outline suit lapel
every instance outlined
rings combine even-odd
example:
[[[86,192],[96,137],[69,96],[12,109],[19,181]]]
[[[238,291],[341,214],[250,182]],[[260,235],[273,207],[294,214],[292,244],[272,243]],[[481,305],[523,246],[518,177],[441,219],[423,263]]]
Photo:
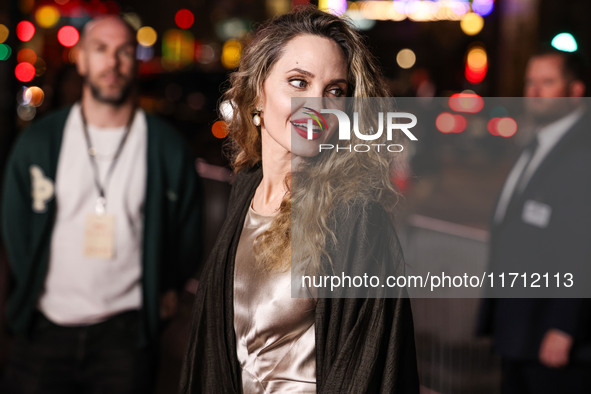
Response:
[[[535,190],[538,184],[544,181],[548,171],[563,159],[573,147],[577,145],[580,138],[588,133],[586,126],[590,124],[591,120],[585,111],[580,119],[570,128],[550,151],[536,169],[524,189],[520,192],[518,196],[512,196],[501,223],[496,223],[492,219],[491,232],[495,232],[505,224],[507,218],[516,216],[515,210],[523,206],[525,199],[532,197],[532,190]],[[498,198],[495,207],[495,213],[498,205]]]
[[[567,156],[569,151],[571,151],[577,144],[581,136],[589,131],[584,127],[590,123],[586,111],[575,124],[562,137],[546,156],[535,171],[519,197],[518,200],[522,200],[523,196],[530,195],[531,190],[535,190],[536,185],[544,181],[545,176],[549,171],[553,167]]]

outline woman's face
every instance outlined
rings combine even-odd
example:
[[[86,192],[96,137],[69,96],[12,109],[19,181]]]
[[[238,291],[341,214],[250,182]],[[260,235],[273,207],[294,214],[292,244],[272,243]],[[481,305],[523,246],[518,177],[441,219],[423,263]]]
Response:
[[[320,126],[313,120],[314,130],[311,141],[307,137],[307,128],[308,120],[313,118],[309,114],[320,110],[323,99],[303,100],[292,107],[292,98],[324,98],[345,97],[347,90],[347,64],[343,52],[333,40],[323,37],[305,34],[297,36],[289,41],[283,49],[283,53],[271,69],[263,85],[263,92],[260,105],[262,109],[261,137],[264,151],[271,151],[278,155],[292,153],[298,156],[311,157],[319,153],[319,144],[329,141],[337,127],[336,117],[324,115],[329,129]]]

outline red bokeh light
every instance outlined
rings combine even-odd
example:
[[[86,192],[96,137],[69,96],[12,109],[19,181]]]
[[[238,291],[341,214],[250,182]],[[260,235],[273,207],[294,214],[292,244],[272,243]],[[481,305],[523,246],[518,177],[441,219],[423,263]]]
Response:
[[[391,178],[391,182],[396,186],[397,190],[403,194],[405,194],[408,190],[411,183],[409,178],[407,176],[401,175],[393,175]]]
[[[202,53],[203,45],[197,40],[195,40],[195,44],[194,59],[198,62],[200,58]]]
[[[21,63],[22,62],[27,62],[33,64],[37,61],[37,54],[32,49],[28,48],[25,48],[20,50],[17,54],[17,62]]]
[[[79,37],[79,33],[77,29],[72,26],[64,26],[59,29],[57,36],[58,40],[60,44],[66,47],[72,47],[78,43]]]
[[[473,84],[477,84],[483,81],[486,75],[487,71],[487,66],[477,69],[472,68],[467,64],[466,63],[465,72],[465,76],[468,81],[469,82]]]
[[[439,131],[443,133],[450,133],[453,128],[455,122],[454,119],[453,114],[449,113],[442,113],[436,117],[436,126]]]
[[[493,117],[495,118],[490,119],[487,124],[487,128],[490,134],[494,136],[499,136],[497,129],[497,127],[498,123],[501,118],[497,117]]]
[[[193,14],[190,10],[186,9],[181,9],[176,13],[175,18],[175,22],[178,27],[182,29],[187,29],[191,27],[193,25],[194,21],[194,16]]]
[[[448,112],[445,112],[438,115],[435,122],[436,127],[440,132],[445,133],[460,133],[464,131],[467,125],[467,122],[464,116],[460,115],[452,114]]]
[[[27,62],[20,62],[15,68],[15,75],[18,80],[24,83],[30,82],[35,76],[36,72],[35,67],[31,64]]]
[[[514,118],[510,117],[496,117],[489,120],[487,127],[490,134],[501,137],[508,138],[512,137],[516,133],[518,129],[518,125]]]
[[[16,30],[16,34],[19,40],[26,42],[30,41],[33,37],[35,33],[35,28],[33,24],[31,22],[27,21],[22,21],[17,24]]]
[[[484,105],[484,101],[480,95],[469,93],[455,93],[450,97],[449,101],[449,105],[452,110],[457,112],[474,113],[481,111]]]
[[[517,131],[518,127],[517,123],[513,118],[509,117],[504,117],[499,120],[497,124],[497,130],[498,134],[502,137],[509,138],[513,136]]]

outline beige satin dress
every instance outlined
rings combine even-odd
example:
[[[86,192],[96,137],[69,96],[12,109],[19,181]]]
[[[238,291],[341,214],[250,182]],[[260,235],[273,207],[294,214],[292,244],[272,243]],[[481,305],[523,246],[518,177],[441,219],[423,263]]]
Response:
[[[251,207],[246,217],[244,226],[237,249],[234,274],[234,326],[236,337],[237,356],[242,369],[242,384],[244,393],[316,393],[315,332],[314,321],[316,301],[312,298],[291,298],[291,271],[281,272],[269,272],[257,268],[254,257],[253,244],[256,237],[267,229],[274,217],[257,214]]]

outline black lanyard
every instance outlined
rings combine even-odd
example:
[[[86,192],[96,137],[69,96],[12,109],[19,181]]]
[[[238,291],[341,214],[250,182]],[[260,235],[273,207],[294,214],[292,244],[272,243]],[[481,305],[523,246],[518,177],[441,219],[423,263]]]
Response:
[[[94,179],[99,195],[97,201],[96,210],[97,214],[102,214],[105,212],[106,204],[106,199],[105,190],[110,180],[131,129],[132,124],[135,117],[136,110],[134,106],[132,111],[123,136],[122,136],[121,140],[106,174],[104,182],[101,184],[98,167],[95,156],[97,155],[91,141],[86,119],[82,105],[80,106],[84,133],[87,145],[87,151],[93,170]]]

